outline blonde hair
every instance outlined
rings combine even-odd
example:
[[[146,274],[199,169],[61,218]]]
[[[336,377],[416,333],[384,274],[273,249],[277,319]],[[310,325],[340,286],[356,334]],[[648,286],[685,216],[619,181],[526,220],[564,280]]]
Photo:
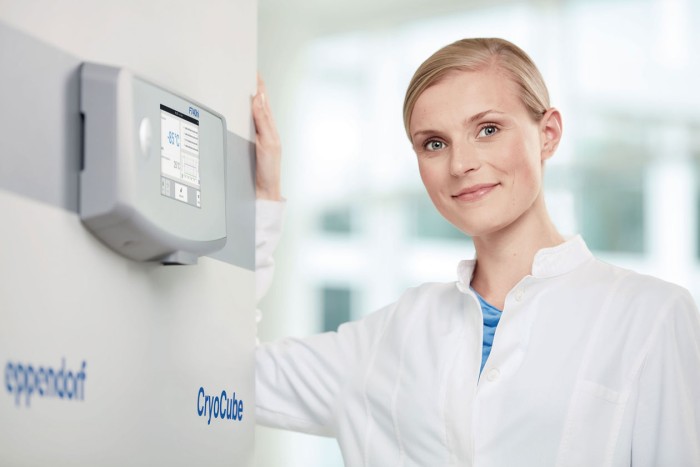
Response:
[[[467,71],[480,71],[487,68],[495,67],[501,70],[519,86],[521,99],[535,121],[539,121],[550,107],[548,90],[539,71],[529,56],[520,48],[508,41],[497,38],[473,38],[459,40],[440,49],[422,63],[416,71],[409,85],[405,97],[403,114],[405,128],[410,141],[412,140],[409,129],[412,113],[417,100],[427,88],[437,83],[448,74],[456,70]]]

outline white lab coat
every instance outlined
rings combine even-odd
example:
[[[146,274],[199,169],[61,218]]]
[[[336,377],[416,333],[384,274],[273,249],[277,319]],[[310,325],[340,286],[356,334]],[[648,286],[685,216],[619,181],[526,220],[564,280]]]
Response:
[[[489,359],[480,377],[483,323],[479,303],[469,287],[474,261],[460,262],[457,282],[425,284],[408,290],[394,303],[360,320],[342,325],[338,331],[300,339],[288,339],[258,347],[256,358],[256,411],[258,423],[269,426],[336,437],[347,467],[431,466],[513,467],[576,466],[586,467],[631,466],[700,467],[700,315],[688,292],[678,286],[603,263],[594,258],[579,236],[557,247],[541,250],[535,257],[531,275],[524,278],[508,293]],[[279,236],[281,204],[259,203],[258,261],[262,288],[271,276],[271,251]]]

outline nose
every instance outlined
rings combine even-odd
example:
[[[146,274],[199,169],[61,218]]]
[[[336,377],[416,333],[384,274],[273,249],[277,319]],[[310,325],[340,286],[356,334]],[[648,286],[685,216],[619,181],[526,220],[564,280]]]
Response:
[[[453,150],[450,155],[450,174],[455,177],[460,177],[480,167],[480,162],[475,149],[466,143],[461,143],[452,146]]]

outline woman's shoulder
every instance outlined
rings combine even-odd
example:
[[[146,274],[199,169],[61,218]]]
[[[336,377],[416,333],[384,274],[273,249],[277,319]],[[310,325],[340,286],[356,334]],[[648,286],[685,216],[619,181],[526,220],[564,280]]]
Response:
[[[647,312],[656,315],[660,312],[671,312],[675,311],[697,313],[697,308],[689,291],[685,288],[679,285],[651,275],[638,272],[610,264],[606,262],[596,259],[592,267],[593,278],[609,290],[609,299],[613,308],[632,310],[636,314]]]
[[[419,309],[437,304],[441,305],[452,304],[463,299],[464,295],[459,289],[457,280],[449,282],[430,282],[422,283],[412,287],[407,288],[400,296],[396,303],[401,308]]]
[[[603,260],[596,258],[593,265],[595,269],[594,274],[603,280],[612,280],[610,284],[619,282],[619,284],[636,293],[646,294],[645,293],[653,294],[657,293],[664,294],[672,293],[673,294],[687,292],[687,290],[679,285],[650,274],[639,272],[632,269],[615,265]]]
[[[450,282],[427,282],[405,289],[394,302],[377,310],[361,319],[367,325],[374,327],[399,326],[406,326],[410,323],[415,323],[415,319],[421,315],[426,317],[438,310],[443,314],[448,312],[462,309],[461,301],[465,295],[459,291],[456,281]],[[406,319],[412,316],[412,319]]]
[[[447,282],[425,282],[406,288],[400,297],[409,296],[428,296],[448,294],[453,293],[459,293],[456,281],[451,281]]]

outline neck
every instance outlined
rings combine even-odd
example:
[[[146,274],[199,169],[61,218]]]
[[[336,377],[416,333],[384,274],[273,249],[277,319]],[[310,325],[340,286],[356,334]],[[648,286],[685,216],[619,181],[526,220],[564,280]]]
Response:
[[[564,242],[564,238],[558,233],[547,212],[541,193],[531,208],[513,223],[503,229],[473,238],[477,256],[476,267],[470,284],[484,299],[497,308],[503,309],[506,295],[522,278],[531,273],[535,254],[541,249],[555,246]]]

